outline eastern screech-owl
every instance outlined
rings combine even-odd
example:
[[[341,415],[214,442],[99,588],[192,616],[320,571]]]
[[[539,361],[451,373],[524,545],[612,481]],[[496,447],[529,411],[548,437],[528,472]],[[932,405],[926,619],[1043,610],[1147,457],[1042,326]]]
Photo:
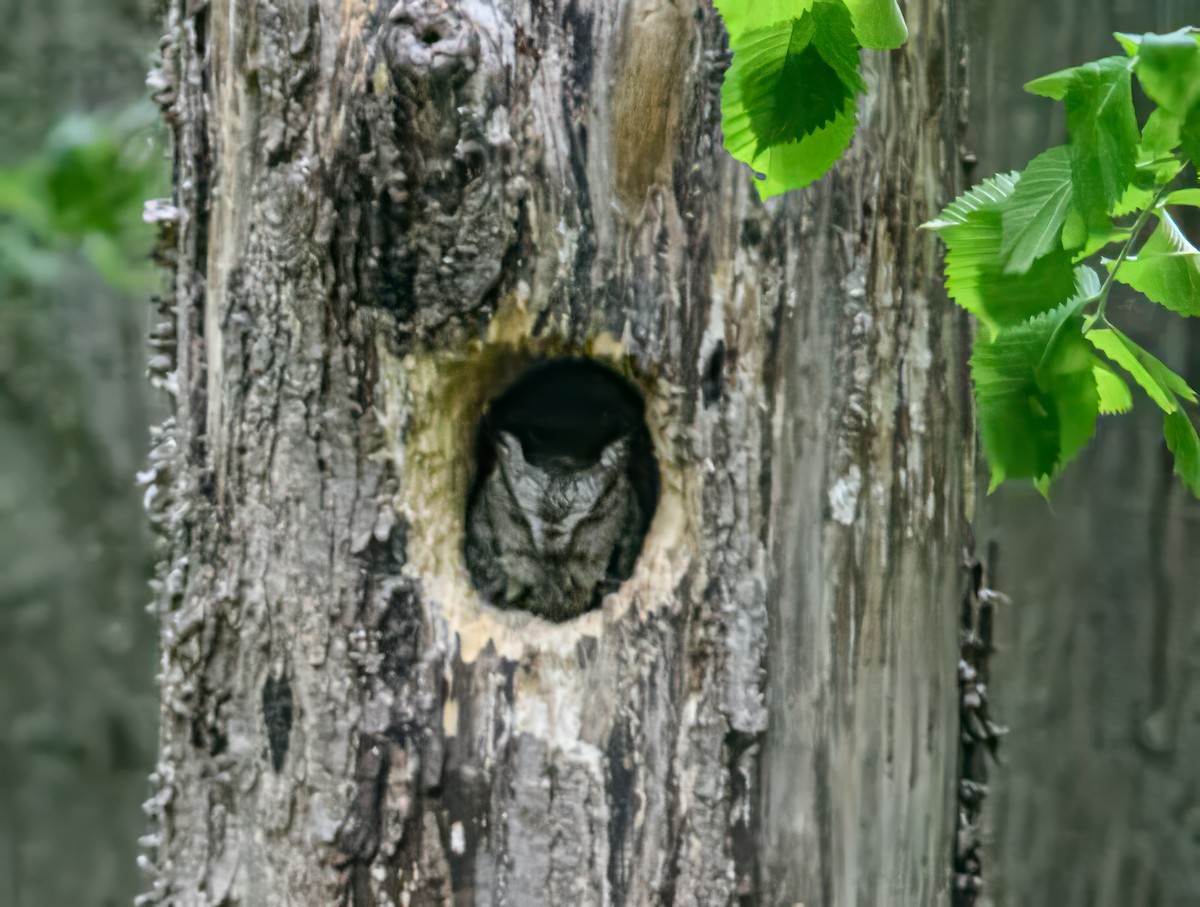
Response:
[[[598,605],[600,598],[631,575],[657,501],[658,471],[644,419],[644,403],[636,390],[612,370],[592,360],[567,358],[547,361],[533,367],[488,406],[476,433],[475,475],[468,503],[465,552],[467,566],[476,587],[493,605],[523,609],[556,622],[572,618]]]

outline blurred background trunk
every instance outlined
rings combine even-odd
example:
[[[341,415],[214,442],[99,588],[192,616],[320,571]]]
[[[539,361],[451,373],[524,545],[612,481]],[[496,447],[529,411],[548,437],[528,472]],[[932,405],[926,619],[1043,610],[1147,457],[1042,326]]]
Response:
[[[982,502],[977,535],[1000,542],[999,585],[1015,602],[997,617],[999,652],[992,658],[992,697],[998,719],[1010,727],[985,813],[990,831],[985,875],[995,907],[1191,907],[1200,903],[1200,533],[1200,507],[1177,478],[1162,439],[1160,412],[1137,392],[1133,415],[1101,418],[1099,435],[1055,487],[1049,508],[1032,489],[1007,485]],[[1061,108],[1022,91],[1023,82],[1057,69],[1121,52],[1111,33],[1165,31],[1200,22],[1198,0],[1064,0],[1056,2],[971,0],[971,148],[980,158],[975,178],[1022,167],[1038,152],[1065,139]],[[1200,326],[1160,308],[1114,296],[1110,309],[1116,322],[1195,384],[1200,380]],[[1182,225],[1195,240],[1200,224],[1194,219]]]
[[[145,377],[146,297],[112,289],[78,256],[66,254],[56,264],[53,279],[38,288],[16,288],[0,267],[0,626],[0,904],[28,907],[128,904],[145,882],[135,863],[138,839],[147,827],[142,809],[154,756],[157,698],[153,682],[156,628],[145,612],[152,548],[134,475],[144,464],[151,395]],[[75,0],[6,0],[0,22],[0,167],[9,168],[41,150],[46,133],[70,112],[97,111],[113,115],[144,94],[145,71],[160,28],[148,3]],[[12,221],[0,214],[0,247],[12,240]]]

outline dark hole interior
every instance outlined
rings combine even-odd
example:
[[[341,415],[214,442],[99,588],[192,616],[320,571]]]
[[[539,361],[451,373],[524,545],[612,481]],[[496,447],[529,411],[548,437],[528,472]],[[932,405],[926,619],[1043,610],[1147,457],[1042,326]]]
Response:
[[[477,589],[494,605],[527,609],[549,619],[564,620],[596,607],[603,596],[628,578],[652,519],[659,495],[659,473],[644,415],[644,402],[638,390],[613,370],[588,358],[564,358],[536,362],[488,404],[475,433],[472,479],[468,496],[467,564]],[[606,489],[594,504],[571,504],[569,497],[587,485],[576,480],[591,474],[603,476],[596,481]],[[502,469],[506,438],[519,443],[521,466]],[[564,584],[575,588],[565,605],[558,587]],[[522,496],[513,471],[529,480]],[[544,536],[566,541],[543,546]],[[583,578],[597,575],[593,589]],[[544,496],[528,491],[535,485]],[[558,520],[558,513],[574,514]]]

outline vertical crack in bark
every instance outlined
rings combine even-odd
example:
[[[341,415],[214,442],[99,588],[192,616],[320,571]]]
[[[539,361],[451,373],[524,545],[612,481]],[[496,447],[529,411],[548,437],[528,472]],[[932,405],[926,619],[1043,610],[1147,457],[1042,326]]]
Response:
[[[639,792],[634,764],[635,750],[628,726],[623,724],[615,728],[609,740],[605,754],[607,767],[605,787],[609,808],[608,837],[609,843],[609,858],[607,874],[613,902],[617,904],[625,903],[628,891],[629,849],[637,843],[632,840],[635,833],[634,817],[638,810]]]
[[[953,859],[954,883],[952,895],[954,907],[974,907],[984,888],[982,857],[982,806],[988,793],[988,760],[995,757],[1000,737],[1006,730],[991,720],[988,694],[989,660],[995,649],[993,643],[996,605],[1008,602],[1006,597],[992,588],[998,564],[998,552],[995,543],[990,546],[987,569],[974,554],[974,540],[970,539],[965,551],[967,586],[962,599],[958,677],[960,700],[960,742],[958,768],[958,802]]]
[[[286,673],[281,673],[279,677],[268,676],[263,685],[262,692],[262,711],[267,734],[271,765],[276,774],[281,773],[288,750],[293,718],[293,699],[290,681]]]

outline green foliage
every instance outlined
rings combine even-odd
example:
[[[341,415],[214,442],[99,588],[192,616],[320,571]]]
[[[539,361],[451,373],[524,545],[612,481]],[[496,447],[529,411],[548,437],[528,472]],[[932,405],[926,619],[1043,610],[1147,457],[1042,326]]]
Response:
[[[151,140],[155,117],[151,104],[136,104],[111,119],[79,115],[68,116],[50,133],[39,153],[10,167],[0,169],[0,287],[7,291],[52,285],[60,278],[71,256],[83,256],[108,284],[122,290],[143,290],[152,284],[154,270],[149,260],[153,231],[141,221],[143,200],[164,188],[165,170]]]
[[[1093,369],[1097,387],[1100,414],[1107,415],[1129,412],[1133,405],[1133,399],[1127,384],[1121,376],[1111,368],[1103,363],[1096,362]]]
[[[907,40],[908,32],[902,13],[896,0],[845,0],[845,4],[850,11],[854,24],[855,32],[861,46],[873,49],[892,49],[900,47]]]
[[[983,444],[991,468],[993,488],[1007,477],[1040,477],[1051,474],[1084,446],[1094,431],[1100,403],[1094,371],[1095,359],[1079,329],[1082,318],[1068,304],[997,333],[994,339],[981,338],[975,345],[971,363]]]
[[[994,332],[1005,326],[1014,326],[1055,307],[1071,294],[1075,286],[1075,275],[1070,255],[1057,245],[1024,273],[1005,273],[1003,259],[996,253],[1002,242],[1004,212],[1010,208],[1019,182],[1018,174],[999,174],[961,196],[927,226],[937,230],[947,245],[946,279],[949,292],[965,308],[974,314]]]
[[[1118,330],[1114,328],[1092,329],[1086,335],[1088,341],[1129,374],[1164,412],[1171,413],[1177,410],[1176,392],[1182,393],[1189,401],[1194,402],[1195,395],[1182,379],[1171,371],[1158,360]]]
[[[983,446],[991,468],[992,487],[1007,478],[1030,478],[1042,492],[1094,434],[1097,415],[1127,412],[1133,404],[1126,375],[1164,412],[1164,438],[1176,458],[1176,469],[1190,489],[1200,496],[1200,442],[1185,406],[1198,400],[1186,381],[1115,327],[1105,311],[1113,282],[1125,284],[1156,303],[1185,316],[1200,315],[1200,254],[1168,214],[1169,205],[1200,205],[1194,170],[1200,150],[1200,34],[1192,28],[1166,35],[1116,35],[1126,53],[1057,72],[1026,84],[1027,91],[1063,102],[1070,142],[1040,154],[1020,173],[997,175],[961,196],[925,226],[937,232],[946,244],[945,278],[948,293],[986,326],[976,339],[971,365]],[[1139,129],[1133,105],[1133,78],[1156,107]],[[1098,254],[1108,273],[1103,283],[1084,261]],[[1183,173],[1193,185],[1170,191]],[[1152,219],[1156,228],[1141,242]]]
[[[1200,498],[1200,439],[1192,421],[1184,411],[1179,410],[1164,417],[1164,434],[1167,445],[1175,458],[1175,472],[1180,475],[1193,494]]]
[[[1004,274],[1022,274],[1028,272],[1034,261],[1063,247],[1062,228],[1072,207],[1073,195],[1070,157],[1066,146],[1059,146],[1042,153],[1027,166],[1014,191],[1010,203],[1001,208],[1001,253]]]
[[[1034,80],[1025,86],[1029,92],[1064,101],[1068,129],[1071,139],[1069,151],[1074,208],[1088,225],[1103,224],[1111,207],[1120,200],[1127,186],[1131,183],[1138,150],[1139,132],[1133,110],[1130,61],[1120,57],[1110,57]]]
[[[850,144],[857,119],[857,94],[866,88],[858,69],[860,48],[895,48],[905,41],[908,32],[895,0],[768,0],[752,3],[747,0],[716,0],[727,27],[734,58],[722,85],[722,126],[726,150],[757,172],[756,188],[763,199],[806,185],[823,176]]]
[[[1114,272],[1115,278],[1147,296],[1151,300],[1185,316],[1200,315],[1200,254],[1189,242],[1165,211],[1160,211],[1158,227],[1141,248],[1136,257],[1126,260],[1121,268]]]
[[[739,83],[741,103],[756,145],[755,154],[760,154],[771,146],[800,141],[838,117],[845,105],[864,86],[857,70],[857,54],[845,54],[846,46],[854,47],[853,30],[848,11],[839,4],[820,2],[800,17],[747,33],[738,48],[743,64]],[[799,95],[785,90],[787,85],[810,85],[802,104]]]

